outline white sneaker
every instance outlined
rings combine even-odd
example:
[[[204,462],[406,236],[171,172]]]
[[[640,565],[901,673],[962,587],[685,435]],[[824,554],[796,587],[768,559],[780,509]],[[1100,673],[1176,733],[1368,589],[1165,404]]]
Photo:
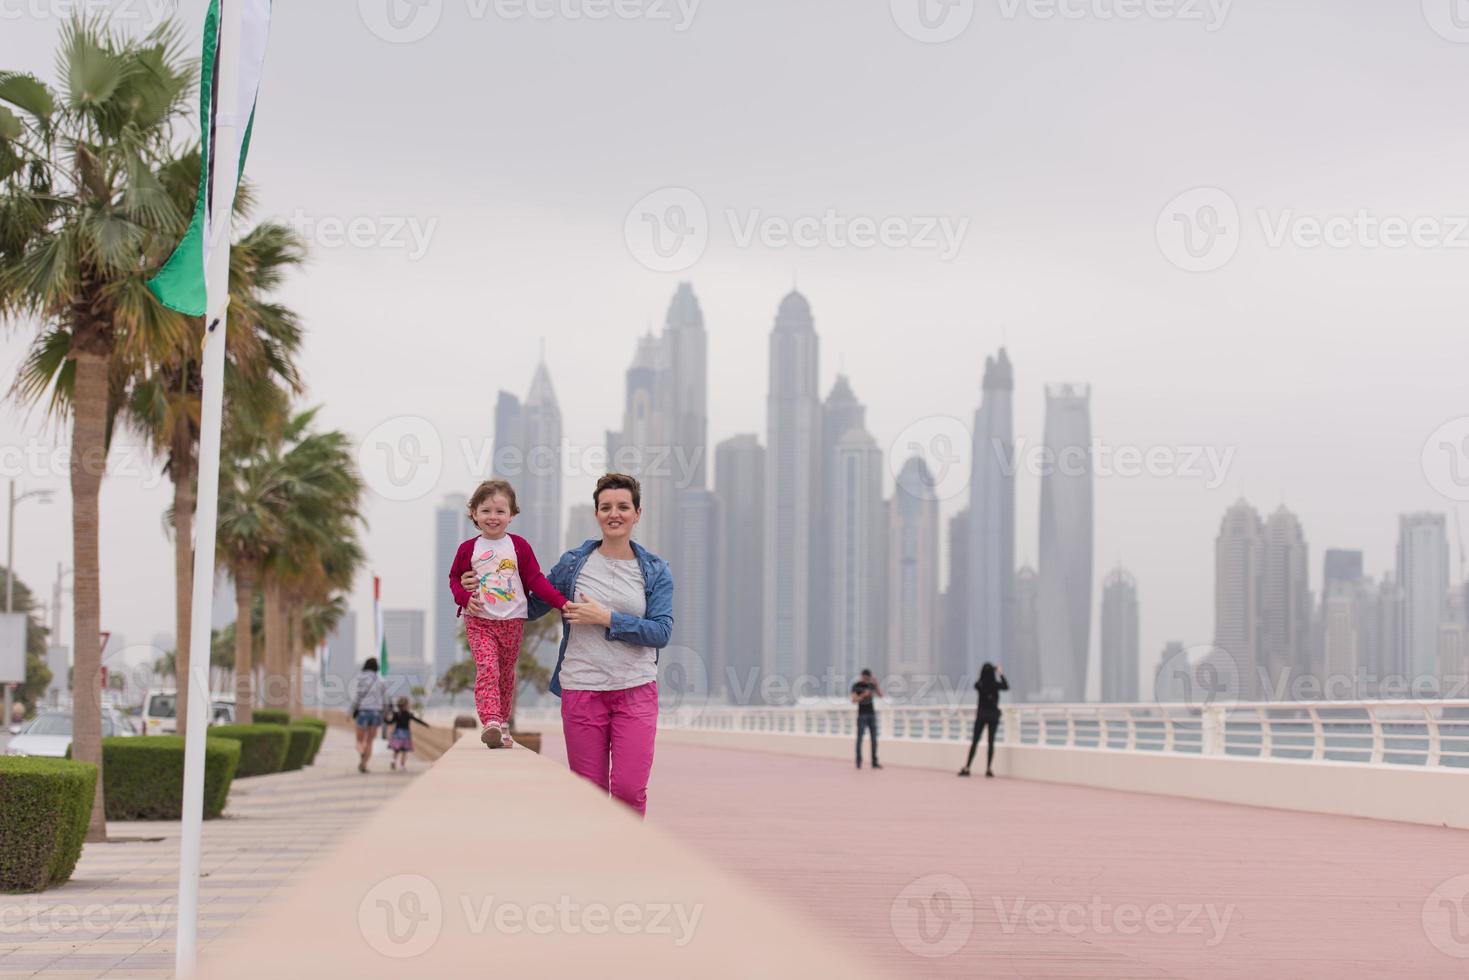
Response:
[[[499,725],[489,724],[483,728],[481,735],[481,740],[487,747],[492,749],[501,748],[504,736]]]

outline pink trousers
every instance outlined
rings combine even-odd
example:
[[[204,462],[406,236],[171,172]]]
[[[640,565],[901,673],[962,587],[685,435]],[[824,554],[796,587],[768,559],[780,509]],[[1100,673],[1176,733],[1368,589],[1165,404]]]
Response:
[[[525,623],[523,619],[499,620],[466,615],[463,620],[467,639],[477,668],[474,689],[477,712],[482,724],[506,722],[510,718],[517,681],[516,666]]]
[[[647,786],[653,760],[658,712],[657,684],[651,682],[634,688],[617,691],[563,691],[561,708],[569,768],[642,815],[646,813]]]

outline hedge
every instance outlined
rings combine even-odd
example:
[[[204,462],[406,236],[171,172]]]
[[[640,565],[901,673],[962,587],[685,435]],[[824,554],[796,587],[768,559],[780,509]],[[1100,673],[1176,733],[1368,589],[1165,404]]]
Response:
[[[78,861],[92,812],[97,778],[96,765],[59,759],[24,757],[0,757],[0,892],[37,891],[68,881]]]
[[[289,712],[285,710],[257,708],[252,714],[253,724],[272,724],[286,726],[292,724]]]
[[[107,820],[176,820],[182,818],[185,740],[183,736],[160,735],[140,737],[111,737],[102,739],[104,794]],[[204,815],[206,820],[219,817],[223,811],[241,756],[241,742],[210,736],[205,743]]]
[[[241,756],[235,777],[244,778],[281,771],[290,741],[290,731],[286,726],[267,724],[238,725],[218,726],[209,729],[209,737],[235,740],[241,744]]]
[[[305,760],[305,765],[313,765],[316,757],[323,743],[326,731],[325,727],[320,727],[313,725],[309,725],[313,732],[313,739]]]
[[[314,726],[298,725],[291,725],[287,727],[290,739],[285,757],[281,767],[282,771],[292,771],[301,769],[305,764],[313,744],[318,737],[318,731]]]
[[[308,716],[303,716],[295,721],[294,724],[309,725],[321,728],[324,732],[329,726],[329,723],[324,719]]]

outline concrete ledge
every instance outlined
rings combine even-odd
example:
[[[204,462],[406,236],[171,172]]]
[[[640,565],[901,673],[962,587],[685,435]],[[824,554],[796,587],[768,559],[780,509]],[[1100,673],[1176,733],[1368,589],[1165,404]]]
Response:
[[[474,739],[462,739],[410,787],[395,797],[289,888],[263,900],[259,916],[206,947],[198,973],[203,978],[372,977],[535,977],[635,976],[641,978],[871,976],[871,971],[801,918],[605,798],[563,767],[526,750],[489,752]]]
[[[1469,771],[1435,768],[1146,752],[998,744],[994,769],[1001,776],[1291,810],[1354,816],[1469,829]],[[678,743],[835,759],[853,765],[854,745],[849,737],[660,728],[659,739]],[[883,764],[957,772],[967,756],[968,743],[883,739],[879,735],[879,755]],[[980,746],[976,765],[982,771],[984,746]]]

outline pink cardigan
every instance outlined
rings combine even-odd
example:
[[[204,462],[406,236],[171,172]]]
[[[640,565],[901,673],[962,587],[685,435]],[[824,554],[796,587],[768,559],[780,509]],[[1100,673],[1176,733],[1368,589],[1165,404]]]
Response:
[[[543,574],[531,546],[520,536],[510,534],[517,558],[518,571],[522,584],[531,593],[559,611],[568,602]],[[449,575],[450,588],[459,609],[457,613],[461,616],[472,594],[461,585],[462,574],[472,570],[473,550],[476,542],[482,538],[478,536],[462,543],[457,550]]]

